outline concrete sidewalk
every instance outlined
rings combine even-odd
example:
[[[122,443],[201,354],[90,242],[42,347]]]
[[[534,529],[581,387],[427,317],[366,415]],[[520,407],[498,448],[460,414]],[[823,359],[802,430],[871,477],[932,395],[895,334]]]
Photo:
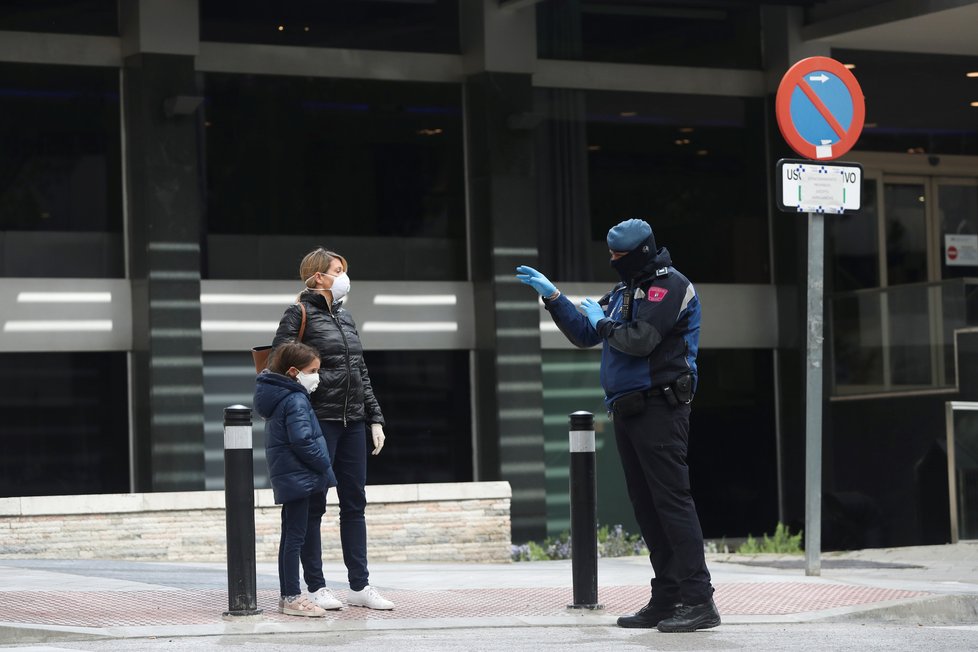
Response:
[[[258,606],[264,613],[246,618],[223,618],[228,606],[226,568],[223,564],[163,563],[92,560],[0,560],[0,644],[107,638],[195,636],[260,633],[493,627],[614,625],[616,616],[633,612],[648,601],[650,566],[646,557],[600,559],[598,598],[604,609],[592,613],[566,609],[573,599],[570,561],[497,564],[372,563],[371,583],[397,604],[393,611],[385,612],[349,607],[320,619],[294,618],[277,613],[277,570],[273,564],[258,565]],[[803,557],[708,555],[716,591],[715,598],[725,625],[752,623],[797,623],[846,620],[880,621],[909,619],[926,624],[972,624],[978,621],[978,543],[872,550],[823,554],[821,576],[806,577]],[[341,564],[326,564],[327,579],[339,580],[346,575]],[[342,600],[347,588],[344,581],[331,581],[329,585]]]

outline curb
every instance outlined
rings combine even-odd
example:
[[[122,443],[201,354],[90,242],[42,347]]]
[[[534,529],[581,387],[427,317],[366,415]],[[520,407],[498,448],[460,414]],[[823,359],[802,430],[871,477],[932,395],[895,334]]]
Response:
[[[825,622],[839,622],[870,621],[884,623],[901,622],[905,624],[910,622],[922,625],[972,625],[978,622],[978,594],[953,594],[951,595],[929,596],[913,599],[897,601],[893,604],[876,606],[856,612],[828,617]]]

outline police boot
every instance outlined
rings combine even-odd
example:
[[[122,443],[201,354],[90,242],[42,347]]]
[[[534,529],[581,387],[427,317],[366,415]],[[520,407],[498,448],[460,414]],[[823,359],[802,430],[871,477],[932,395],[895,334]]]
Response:
[[[658,631],[663,632],[688,632],[715,627],[721,624],[721,620],[712,597],[705,602],[693,605],[682,604],[671,618],[661,620],[658,624]]]
[[[673,616],[681,604],[659,605],[652,604],[654,600],[650,599],[649,603],[633,615],[619,617],[617,620],[617,626],[624,628],[654,628],[662,621]]]

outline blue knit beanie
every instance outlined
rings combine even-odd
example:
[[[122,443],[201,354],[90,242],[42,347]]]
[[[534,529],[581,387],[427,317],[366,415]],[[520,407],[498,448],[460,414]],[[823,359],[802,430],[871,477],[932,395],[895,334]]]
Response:
[[[611,228],[607,235],[608,250],[615,252],[630,252],[641,244],[652,235],[652,230],[648,223],[641,219],[628,219]],[[656,249],[653,244],[652,250]]]

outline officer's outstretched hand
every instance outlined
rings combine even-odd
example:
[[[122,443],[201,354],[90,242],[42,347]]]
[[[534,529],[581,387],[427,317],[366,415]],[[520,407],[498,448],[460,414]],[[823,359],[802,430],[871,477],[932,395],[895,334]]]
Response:
[[[556,288],[552,282],[548,280],[546,276],[529,266],[521,265],[516,268],[517,274],[517,278],[522,282],[534,288],[541,296],[546,297],[553,295],[556,291]]]
[[[580,305],[592,326],[596,328],[598,322],[606,316],[604,310],[597,302],[590,298],[585,298]]]

